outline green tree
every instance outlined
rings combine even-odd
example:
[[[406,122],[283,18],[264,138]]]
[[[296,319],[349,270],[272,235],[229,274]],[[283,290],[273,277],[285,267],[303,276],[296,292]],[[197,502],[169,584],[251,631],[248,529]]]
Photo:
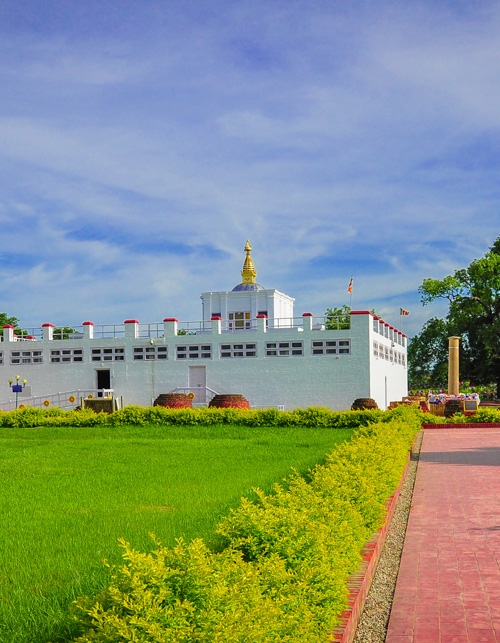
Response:
[[[13,316],[9,316],[4,312],[0,312],[0,330],[2,330],[5,325],[11,325],[15,327],[15,328],[19,328],[19,319]]]
[[[411,388],[444,388],[447,384],[448,360],[448,337],[451,335],[447,321],[437,318],[431,318],[424,326],[420,333],[410,340],[408,348],[409,379]]]
[[[326,320],[325,321],[325,328],[328,330],[344,330],[350,328],[350,316],[351,308],[345,304],[341,307],[328,307],[325,313]]]
[[[411,372],[418,368],[433,371],[442,360],[443,341],[453,334],[461,337],[460,367],[460,376],[462,380],[469,380],[472,384],[495,383],[497,387],[497,396],[500,391],[500,235],[484,257],[475,260],[466,268],[458,270],[452,275],[440,280],[431,278],[425,279],[419,289],[422,303],[426,305],[438,299],[446,299],[450,305],[443,325],[438,324],[436,320],[430,320],[419,335],[410,342],[409,357],[411,353]],[[436,353],[425,352],[421,345],[426,340],[432,340]],[[435,337],[442,333],[440,340]]]
[[[53,338],[56,339],[69,339],[70,334],[71,334],[75,333],[75,329],[71,327],[67,326],[63,327],[55,327],[53,330]]]

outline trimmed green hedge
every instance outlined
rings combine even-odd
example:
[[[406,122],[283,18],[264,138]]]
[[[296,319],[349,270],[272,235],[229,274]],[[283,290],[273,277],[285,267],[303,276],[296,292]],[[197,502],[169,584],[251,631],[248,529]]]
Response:
[[[358,430],[352,440],[334,449],[325,463],[314,468],[307,479],[295,474],[284,484],[276,484],[272,494],[258,493],[258,501],[253,503],[245,499],[217,527],[218,547],[212,550],[200,539],[187,543],[180,539],[175,548],[166,548],[157,542],[155,551],[149,554],[138,552],[122,541],[124,565],[110,570],[111,583],[93,599],[81,598],[74,604],[74,614],[82,629],[78,643],[219,643],[324,642],[346,606],[348,577],[359,568],[363,545],[384,521],[386,501],[394,491],[401,477],[412,442],[421,425],[421,413],[413,408],[399,408],[382,414],[369,412],[373,421]],[[323,418],[328,415],[323,410],[301,412]]]
[[[422,416],[422,422],[428,424],[441,424],[448,423],[452,424],[465,423],[496,423],[500,422],[500,410],[496,408],[483,407],[478,409],[478,411],[472,415],[468,416],[463,415],[462,413],[454,415],[448,418],[440,416],[437,416],[431,413],[427,413]]]
[[[92,426],[145,425],[194,425],[209,426],[213,425],[274,426],[280,427],[295,426],[307,426],[331,428],[352,428],[366,425],[383,417],[383,412],[375,410],[367,411],[346,412],[332,411],[327,408],[312,407],[290,411],[280,411],[276,409],[252,410],[244,410],[229,408],[172,409],[159,406],[153,407],[143,407],[130,405],[112,414],[96,413],[91,410],[67,411],[56,408],[40,409],[28,407],[14,411],[0,413],[0,427],[24,427],[28,428],[40,426]]]

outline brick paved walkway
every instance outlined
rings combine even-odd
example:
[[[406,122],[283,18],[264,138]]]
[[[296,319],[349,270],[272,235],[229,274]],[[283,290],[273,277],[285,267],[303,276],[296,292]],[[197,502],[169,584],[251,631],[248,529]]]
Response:
[[[425,431],[402,558],[388,630],[386,643],[500,643],[500,429],[445,429]]]

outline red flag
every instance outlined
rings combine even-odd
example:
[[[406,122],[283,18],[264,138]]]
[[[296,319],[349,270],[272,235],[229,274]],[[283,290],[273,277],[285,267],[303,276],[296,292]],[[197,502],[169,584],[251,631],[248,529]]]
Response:
[[[400,315],[403,316],[409,316],[410,314],[410,312],[409,311],[402,308],[400,308]]]

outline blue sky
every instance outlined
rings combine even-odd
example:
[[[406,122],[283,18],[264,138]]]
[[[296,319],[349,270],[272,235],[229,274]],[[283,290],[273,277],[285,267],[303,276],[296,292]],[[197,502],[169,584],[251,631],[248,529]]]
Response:
[[[194,321],[201,317],[200,292],[230,289],[239,282],[246,238],[251,241],[260,284],[295,296],[297,316],[306,310],[321,316],[327,307],[349,303],[348,282],[354,276],[353,308],[374,309],[387,321],[399,327],[399,307],[411,310],[403,329],[411,336],[430,317],[446,311],[438,305],[422,307],[417,290],[424,277],[441,278],[484,254],[500,233],[500,4],[496,2],[295,0],[258,1],[55,0],[2,0],[0,12],[0,310],[18,317],[24,327],[53,324],[118,323],[131,317],[147,323],[171,316]]]

